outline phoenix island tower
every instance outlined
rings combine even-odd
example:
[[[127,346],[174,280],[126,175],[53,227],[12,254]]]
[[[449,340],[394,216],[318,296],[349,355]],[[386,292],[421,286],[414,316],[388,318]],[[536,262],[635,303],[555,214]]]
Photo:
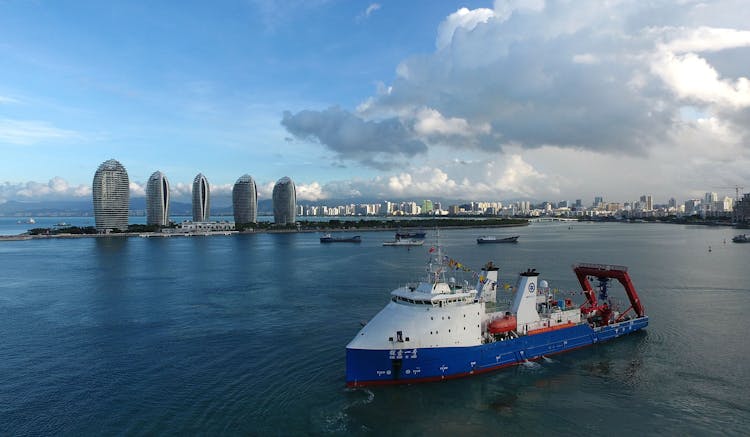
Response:
[[[255,223],[257,220],[257,190],[256,183],[250,175],[245,174],[239,178],[233,186],[232,195],[232,200],[234,219],[236,224],[242,224]]]
[[[146,186],[146,208],[147,224],[152,225],[167,226],[169,223],[169,208],[170,196],[169,183],[165,175],[161,171],[156,171],[150,177]]]
[[[123,165],[116,160],[110,159],[101,164],[96,171],[93,179],[92,190],[95,219],[95,225],[98,232],[103,233],[113,230],[127,231],[128,225],[129,201],[129,180],[127,172]]]
[[[296,189],[293,181],[288,177],[284,177],[279,179],[273,189],[272,199],[273,201],[274,223],[283,225],[296,223]]]
[[[193,182],[192,193],[192,214],[194,222],[204,222],[209,220],[210,212],[210,191],[209,184],[205,176],[200,172],[195,178]]]

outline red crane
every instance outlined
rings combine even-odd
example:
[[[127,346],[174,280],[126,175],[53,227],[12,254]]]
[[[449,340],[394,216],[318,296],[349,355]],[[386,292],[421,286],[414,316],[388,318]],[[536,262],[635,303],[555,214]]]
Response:
[[[572,267],[581,285],[586,296],[587,301],[581,308],[581,312],[586,315],[596,312],[602,315],[602,320],[604,324],[608,324],[611,311],[607,302],[598,303],[596,294],[588,278],[593,277],[597,278],[602,282],[606,282],[607,279],[617,279],[623,286],[630,301],[631,306],[619,315],[616,322],[622,320],[631,309],[635,311],[637,317],[641,317],[646,314],[627,271],[627,267],[612,265],[579,263]]]

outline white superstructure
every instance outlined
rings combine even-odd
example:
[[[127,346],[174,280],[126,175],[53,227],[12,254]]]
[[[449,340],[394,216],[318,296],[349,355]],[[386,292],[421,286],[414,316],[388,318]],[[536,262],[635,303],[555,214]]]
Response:
[[[399,287],[391,292],[391,301],[371,320],[360,331],[347,347],[353,349],[384,350],[405,350],[425,348],[456,347],[470,347],[558,328],[564,325],[581,323],[581,313],[578,307],[567,301],[554,301],[546,281],[538,281],[538,273],[533,270],[521,273],[515,288],[515,296],[507,311],[496,311],[496,296],[498,285],[498,269],[490,263],[483,268],[475,285],[470,285],[466,280],[459,284],[453,278],[445,279],[450,267],[438,249],[429,266],[427,278],[417,283]]]

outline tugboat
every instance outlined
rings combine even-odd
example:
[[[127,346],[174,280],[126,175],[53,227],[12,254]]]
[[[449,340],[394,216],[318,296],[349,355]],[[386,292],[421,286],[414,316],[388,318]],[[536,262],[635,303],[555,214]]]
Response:
[[[587,300],[582,305],[574,304],[571,299],[555,299],[546,280],[539,280],[539,274],[534,268],[520,273],[515,288],[515,296],[510,307],[501,310],[497,307],[498,269],[491,262],[484,266],[475,285],[445,277],[450,270],[467,270],[464,265],[445,256],[439,246],[430,249],[427,276],[417,283],[397,288],[391,292],[391,301],[361,329],[346,347],[346,385],[350,387],[412,383],[443,380],[478,374],[610,340],[645,328],[649,321],[625,266],[597,264],[579,264],[572,266]],[[630,301],[630,307],[621,313],[610,302],[608,294],[609,283],[613,278],[621,283]],[[596,291],[588,279],[595,278],[599,282]]]

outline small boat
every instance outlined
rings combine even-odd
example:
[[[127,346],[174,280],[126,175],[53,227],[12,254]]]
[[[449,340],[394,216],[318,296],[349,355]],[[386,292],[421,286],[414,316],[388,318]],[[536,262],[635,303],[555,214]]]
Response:
[[[416,239],[401,239],[397,238],[396,240],[383,242],[382,246],[421,246],[424,244],[424,240]]]
[[[508,243],[516,243],[519,237],[520,236],[515,236],[500,238],[493,236],[484,236],[477,238],[477,244],[487,244]]]
[[[34,218],[32,217],[25,220],[19,220],[18,219],[17,224],[35,224],[36,222]]]
[[[749,234],[740,234],[732,238],[732,241],[736,243],[750,243],[750,236],[747,235]]]
[[[351,237],[333,237],[329,232],[320,237],[320,242],[323,243],[347,242],[352,243],[361,243],[361,238],[359,235]]]
[[[395,235],[396,240],[397,239],[424,239],[426,236],[426,232],[405,232],[397,231]]]

